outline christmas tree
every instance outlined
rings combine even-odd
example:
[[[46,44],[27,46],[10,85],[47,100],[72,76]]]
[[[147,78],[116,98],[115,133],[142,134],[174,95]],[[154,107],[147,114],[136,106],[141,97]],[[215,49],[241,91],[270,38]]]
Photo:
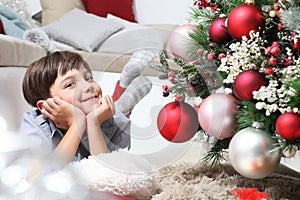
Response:
[[[199,108],[198,113],[200,132],[213,140],[203,160],[217,164],[224,159],[224,153],[229,153],[230,162],[237,171],[246,176],[253,178],[261,178],[270,173],[278,164],[281,157],[294,157],[296,152],[300,147],[300,59],[299,55],[300,47],[300,2],[295,0],[194,0],[187,22],[195,28],[188,33],[189,43],[186,48],[185,56],[176,56],[173,61],[179,66],[179,70],[170,69],[164,53],[160,54],[161,65],[151,67],[162,72],[161,78],[168,78],[171,83],[163,86],[163,96],[173,94],[178,101],[187,98],[191,98]],[[221,110],[226,113],[222,115],[218,114]]]

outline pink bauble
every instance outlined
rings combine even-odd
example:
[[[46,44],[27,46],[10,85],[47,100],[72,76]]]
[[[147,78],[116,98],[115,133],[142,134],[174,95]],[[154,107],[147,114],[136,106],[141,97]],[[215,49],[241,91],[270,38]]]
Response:
[[[238,104],[236,99],[232,95],[223,93],[217,93],[209,96],[201,103],[198,113],[198,119],[201,127],[208,135],[213,136],[219,139],[229,138],[234,135],[234,131],[236,123],[236,113]]]
[[[238,6],[231,10],[228,17],[227,22],[227,29],[230,35],[234,38],[238,40],[241,40],[242,36],[249,36],[249,33],[252,29],[256,32],[262,30],[264,30],[265,26],[265,22],[261,12],[258,8],[251,4],[243,4]]]
[[[193,45],[193,41],[190,37],[189,34],[194,32],[197,28],[195,25],[189,24],[182,24],[184,25],[179,25],[171,34],[168,41],[168,46],[171,52],[175,57],[179,57],[186,60],[187,61],[194,61],[196,58],[190,53],[191,45]]]
[[[276,130],[281,137],[287,140],[291,140],[295,139],[300,138],[300,115],[296,113],[291,112],[287,112],[279,116],[276,121]]]
[[[268,85],[268,82],[264,76],[258,72],[254,70],[248,70],[241,72],[236,78],[232,86],[233,86],[233,92],[238,99],[242,100],[246,100],[250,101],[253,100],[253,91],[257,91],[259,90],[261,86],[265,86]]]
[[[194,108],[190,105],[182,101],[182,102],[175,101],[165,105],[159,112],[157,120],[157,124],[159,131],[164,138],[170,142],[179,143],[185,142],[191,139],[196,133],[199,127],[197,114]]]
[[[218,44],[224,44],[228,43],[231,39],[231,37],[228,32],[225,25],[225,18],[217,18],[219,19],[215,19],[211,24],[209,28],[209,34],[210,40]]]

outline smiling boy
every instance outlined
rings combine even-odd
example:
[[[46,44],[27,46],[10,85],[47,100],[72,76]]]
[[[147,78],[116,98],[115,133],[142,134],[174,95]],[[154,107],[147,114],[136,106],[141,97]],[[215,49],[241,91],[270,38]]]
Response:
[[[24,113],[19,134],[27,136],[32,146],[41,147],[47,150],[52,150],[66,161],[79,160],[92,154],[95,155],[102,153],[106,153],[121,148],[130,147],[130,120],[124,115],[127,113],[116,112],[115,104],[112,97],[108,95],[102,95],[101,87],[95,82],[89,65],[78,54],[66,51],[58,51],[50,54],[38,60],[30,65],[25,74],[22,86],[24,96],[29,105],[38,108]],[[140,87],[146,88],[143,95],[149,92],[151,84],[145,77],[139,76],[134,79]],[[123,102],[130,102],[124,93]],[[132,90],[129,84],[128,91]],[[125,104],[117,102],[120,106]]]

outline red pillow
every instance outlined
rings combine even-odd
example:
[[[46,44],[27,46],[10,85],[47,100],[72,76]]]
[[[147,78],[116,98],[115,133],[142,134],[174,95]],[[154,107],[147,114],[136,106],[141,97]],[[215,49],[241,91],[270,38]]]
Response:
[[[2,22],[0,19],[0,34],[5,34]]]
[[[135,19],[135,15],[133,11],[133,0],[82,0],[82,2],[87,12],[90,13],[94,14],[101,17],[106,17],[108,13],[109,14],[116,16],[131,22],[137,22]]]

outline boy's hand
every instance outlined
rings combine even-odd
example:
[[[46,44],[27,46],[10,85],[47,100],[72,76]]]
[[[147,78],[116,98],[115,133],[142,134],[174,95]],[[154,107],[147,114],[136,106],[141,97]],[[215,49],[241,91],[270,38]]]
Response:
[[[112,117],[115,113],[115,108],[113,100],[111,96],[107,95],[104,95],[99,101],[99,105],[94,111],[90,112],[87,116],[87,120],[89,121],[93,120],[96,123],[100,125],[105,121]]]
[[[43,107],[42,105],[41,113],[43,114],[52,120],[55,124],[57,128],[66,129],[68,129],[72,123],[76,122],[81,123],[85,120],[85,116],[83,112],[77,107],[65,101],[58,97],[52,97],[54,98],[50,98],[43,102]]]

